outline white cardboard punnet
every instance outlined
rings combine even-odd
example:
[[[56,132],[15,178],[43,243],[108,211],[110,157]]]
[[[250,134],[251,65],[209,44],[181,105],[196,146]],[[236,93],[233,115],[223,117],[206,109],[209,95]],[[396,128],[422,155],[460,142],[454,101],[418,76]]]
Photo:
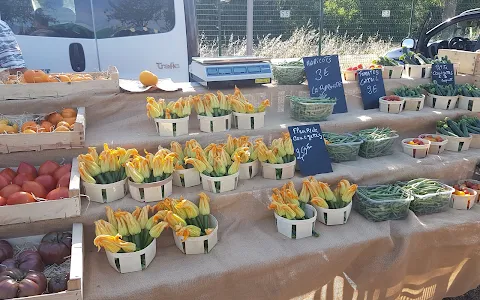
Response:
[[[235,123],[237,128],[240,129],[248,130],[253,129],[258,129],[264,127],[264,124],[265,112],[251,113],[241,113],[233,112]]]
[[[423,93],[421,97],[401,97],[405,102],[403,108],[404,111],[418,111],[424,108],[425,96]]]
[[[443,138],[448,140],[447,144],[446,145],[445,150],[457,152],[466,151],[469,149],[471,141],[472,141],[472,135],[469,136],[471,137],[457,137],[441,135],[442,134],[436,133],[439,135]]]
[[[252,162],[244,163],[240,164],[239,171],[239,179],[243,180],[247,180],[252,178],[256,176],[258,174],[260,167],[260,161],[256,160]]]
[[[191,169],[178,170],[174,170],[173,177],[173,185],[175,186],[182,187],[186,187],[184,188],[200,185],[201,183],[200,173],[194,168],[189,168]]]
[[[114,183],[108,184],[94,184],[81,181],[84,189],[84,193],[89,196],[89,199],[94,202],[103,203],[108,203],[114,201],[119,200],[126,196],[128,191],[128,187],[127,182],[128,178],[124,178],[126,179]]]
[[[476,184],[480,184],[480,181],[475,180],[471,179],[465,179],[467,180],[462,180],[458,181],[458,184],[463,184],[468,181],[469,182]],[[479,198],[480,194],[480,188],[479,190],[475,189],[474,189],[477,193],[477,194],[475,198],[475,202],[478,203],[479,203],[480,197]]]
[[[459,97],[458,106],[460,109],[469,110],[473,112],[480,112],[480,97],[469,97],[461,95]]]
[[[237,188],[239,176],[239,172],[231,175],[219,177],[214,177],[208,176],[204,174],[200,174],[202,181],[203,190],[215,193],[221,193],[234,190]]]
[[[295,170],[296,160],[293,161],[288,163],[280,164],[269,164],[271,163],[262,162],[262,174],[264,178],[269,179],[280,180],[293,178],[295,174]],[[281,169],[282,170],[282,174],[281,178],[277,178],[276,175],[277,175],[276,171],[277,169]]]
[[[337,209],[328,209],[320,207],[313,205],[317,212],[317,220],[326,225],[341,225],[347,222],[350,215],[352,206],[352,201],[347,206]]]
[[[188,135],[189,120],[189,116],[185,117],[176,119],[169,119],[155,118],[154,120],[158,134],[165,137],[172,137],[184,135]]]
[[[384,97],[380,97],[379,100],[379,108],[381,112],[383,112],[397,114],[401,112],[402,112],[405,101],[404,100],[398,101],[391,101],[383,100]]]
[[[197,237],[188,237],[185,241],[183,236],[177,236],[175,232],[172,230],[176,246],[184,253],[188,255],[191,254],[202,254],[210,252],[218,242],[218,224],[217,220],[213,215],[209,215],[209,228],[214,228],[214,230],[208,235]],[[205,240],[208,245],[206,250],[205,248]]]
[[[476,191],[472,189],[468,188],[467,189],[470,193],[474,193],[471,195],[463,195],[465,196],[452,194],[450,201],[450,207],[460,210],[468,210],[472,208],[475,204],[475,199],[476,199],[478,195]]]
[[[415,65],[405,64],[404,69],[403,75],[406,77],[414,79],[426,78],[430,78],[431,76],[431,72],[432,66],[431,64],[419,65]]]
[[[211,117],[203,116],[199,115],[198,118],[200,122],[200,129],[201,131],[210,133],[211,132],[220,132],[229,130],[231,128],[232,118],[232,114],[228,114],[230,115],[215,117]]]
[[[455,109],[458,100],[458,96],[440,96],[431,94],[427,94],[426,101],[427,105],[433,108],[445,110],[451,110]]]
[[[171,176],[161,181],[150,183],[136,183],[130,180],[128,181],[130,194],[134,200],[141,202],[153,202],[162,200],[172,194],[172,176]]]
[[[140,271],[147,268],[151,262],[155,258],[156,252],[156,238],[147,247],[139,251],[128,253],[113,253],[105,250],[109,264],[116,270],[121,273],[126,273]],[[142,267],[142,254],[144,257],[144,264]]]
[[[414,158],[424,158],[428,155],[431,142],[428,140],[420,138],[417,139],[421,140],[424,144],[425,145],[411,145],[407,143],[414,140],[413,138],[409,138],[407,139],[402,140],[402,145],[404,153],[405,153]]]
[[[402,77],[403,69],[404,71],[404,66],[400,65],[396,66],[382,66],[382,75],[383,79],[399,79]]]
[[[314,229],[317,216],[317,210],[312,206],[306,203],[305,208],[305,216],[309,219],[301,220],[289,220],[285,218],[278,215],[274,212],[275,219],[278,232],[284,235],[289,238],[299,239],[312,236],[312,232]],[[295,236],[293,236],[293,226],[295,226]]]
[[[441,142],[436,142],[430,141],[430,147],[428,153],[437,155],[442,153],[445,151],[447,143],[448,143],[448,139],[444,136],[428,134],[419,135],[419,138],[424,138],[424,137],[429,135],[434,136],[432,137],[438,136],[442,137],[443,141]]]

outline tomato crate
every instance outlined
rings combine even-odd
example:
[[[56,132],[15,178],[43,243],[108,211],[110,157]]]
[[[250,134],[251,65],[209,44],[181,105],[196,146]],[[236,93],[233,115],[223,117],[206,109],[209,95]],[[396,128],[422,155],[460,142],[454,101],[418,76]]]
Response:
[[[0,100],[24,100],[41,98],[46,97],[60,97],[78,93],[94,91],[102,92],[104,91],[119,92],[119,73],[117,68],[112,66],[105,72],[74,73],[76,74],[87,75],[87,74],[92,76],[93,80],[66,82],[53,82],[31,83],[25,83],[3,84],[0,80]],[[55,76],[66,75],[59,73],[46,74],[49,75]],[[102,77],[102,79],[97,78]]]
[[[72,162],[69,185],[69,197],[57,200],[49,200],[20,204],[0,206],[0,225],[16,224],[23,223],[31,223],[37,221],[56,219],[62,219],[71,217],[80,216],[81,210],[80,183],[80,176],[78,170],[78,162],[75,157]],[[15,170],[18,168],[9,168]]]
[[[0,134],[0,153],[7,153],[27,151],[38,151],[56,149],[84,148],[85,142],[85,131],[86,127],[85,112],[85,107],[77,107],[77,115],[71,131],[59,132],[43,132],[28,134],[21,133],[5,134],[6,133]],[[31,116],[39,117],[48,114],[36,114]],[[5,115],[0,117],[0,119],[9,118]],[[18,116],[10,116],[14,118]]]
[[[459,50],[443,49],[439,49],[438,56],[441,57],[447,56],[450,61],[455,64],[459,64],[458,68],[458,72],[463,74],[476,75],[480,75],[480,52],[474,52]]]
[[[39,295],[26,297],[14,298],[20,300],[83,300],[83,276],[84,256],[83,225],[80,223],[74,223],[71,228],[64,230],[72,233],[72,241],[71,254],[69,259],[70,266],[69,271],[69,275],[67,283],[67,290],[56,293],[46,293]],[[5,239],[15,248],[22,248],[26,245],[31,245],[34,247],[40,243],[44,235],[34,235],[36,236],[14,237],[16,238]]]

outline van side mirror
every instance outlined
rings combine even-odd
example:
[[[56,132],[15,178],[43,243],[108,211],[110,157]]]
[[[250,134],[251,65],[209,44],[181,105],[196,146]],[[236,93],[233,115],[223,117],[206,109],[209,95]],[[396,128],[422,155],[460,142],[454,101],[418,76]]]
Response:
[[[415,45],[415,41],[414,40],[410,38],[407,38],[403,40],[401,46],[410,49],[414,48]]]

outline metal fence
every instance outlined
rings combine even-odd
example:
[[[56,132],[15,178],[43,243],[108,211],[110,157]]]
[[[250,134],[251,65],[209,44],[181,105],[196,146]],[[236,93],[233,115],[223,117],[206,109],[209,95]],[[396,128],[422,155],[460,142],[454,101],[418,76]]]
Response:
[[[407,36],[416,36],[421,28],[428,13],[432,12],[433,16],[432,25],[466,10],[480,7],[480,0],[323,0],[323,32],[346,37],[358,37],[362,40],[367,40],[370,36],[380,40],[392,41],[396,44]],[[253,0],[253,45],[258,45],[259,41],[266,36],[275,37],[281,36],[281,40],[287,40],[297,28],[304,26],[313,29],[318,29],[320,22],[320,0]],[[196,0],[198,27],[204,43],[213,43],[218,45],[219,40],[222,47],[215,48],[221,50],[229,47],[233,42],[240,43],[246,38],[247,6],[247,0]]]

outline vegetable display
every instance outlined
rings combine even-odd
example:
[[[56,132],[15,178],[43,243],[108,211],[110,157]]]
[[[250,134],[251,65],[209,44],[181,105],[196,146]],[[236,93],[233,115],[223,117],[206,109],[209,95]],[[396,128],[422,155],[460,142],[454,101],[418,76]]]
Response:
[[[69,198],[69,186],[71,174],[71,164],[60,165],[52,161],[46,161],[40,166],[38,170],[33,166],[27,163],[23,162],[18,166],[17,171],[7,168],[0,172],[0,206],[30,203],[36,202],[39,200],[56,200],[64,198]]]
[[[51,264],[55,264],[59,265],[66,261],[66,260],[71,254],[72,238],[72,234],[69,232],[50,232],[45,235],[42,239],[37,251],[40,256],[45,264],[49,265]]]
[[[26,70],[23,74],[19,76],[15,75],[11,75],[5,80],[3,82],[5,84],[14,84],[37,83],[45,83],[68,82],[90,81],[95,80],[105,80],[110,79],[106,72],[105,75],[99,75],[97,76],[85,73],[73,73],[51,74],[47,74],[41,70]],[[0,77],[0,85],[2,81]]]
[[[97,152],[95,147],[88,147],[88,154],[80,155],[78,156],[79,166],[79,172],[82,180],[88,183],[109,184],[124,180],[127,176],[125,165],[134,156],[138,156],[138,151],[135,149],[126,149],[118,147],[115,149],[110,149],[107,144],[104,144],[104,149],[99,155]]]
[[[178,155],[167,149],[161,148],[155,154],[149,153],[145,150],[146,156],[134,155],[133,158],[125,163],[125,171],[127,176],[135,183],[150,183],[162,181],[171,176],[174,169],[174,162]]]
[[[377,65],[386,66],[397,66],[399,65],[398,62],[392,59],[385,56],[381,56],[377,59],[375,61],[374,59],[372,63]]]
[[[102,220],[95,221],[95,231],[96,237],[93,242],[98,249],[104,248],[107,251],[114,253],[126,253],[139,251],[149,246],[152,241],[159,236],[168,225],[168,223],[163,221],[164,217],[164,212],[159,212],[150,217],[150,206],[146,204],[143,208],[137,207],[133,213],[121,210],[113,211],[111,207],[106,206],[106,215],[108,221]]]
[[[412,140],[408,142],[404,142],[407,144],[412,145],[425,145],[425,143],[420,139],[415,138],[415,139]]]
[[[224,144],[216,144],[212,143],[204,149],[199,148],[195,148],[196,158],[191,158],[185,159],[185,162],[193,165],[193,166],[198,172],[211,177],[220,177],[230,175],[237,173],[239,168],[240,162],[240,158],[238,154],[233,155],[232,157],[226,152]]]
[[[421,135],[420,138],[428,140],[432,142],[439,142],[439,143],[444,141],[444,140],[441,136],[435,135]]]
[[[172,101],[166,104],[164,99],[160,99],[157,101],[152,97],[146,97],[147,104],[146,105],[147,112],[147,116],[150,118],[175,119],[187,117],[191,114],[191,95],[189,99],[181,98],[176,101]]]
[[[317,181],[314,177],[310,177],[304,180],[303,179],[302,188],[299,194],[299,200],[303,202],[307,202],[312,205],[328,209],[339,209],[349,205],[358,187],[356,184],[351,184],[347,179],[343,179],[338,183],[333,191],[327,183]],[[278,194],[278,190],[274,188],[273,192]],[[288,187],[292,187],[294,183],[289,183]]]
[[[204,95],[196,95],[191,98],[191,104],[194,108],[198,115],[203,116],[212,117],[225,116],[230,114],[232,110],[231,107],[231,96],[227,98],[222,92],[218,91],[216,95],[212,93],[208,93]]]
[[[242,136],[238,138],[234,138],[230,135],[228,135],[227,141],[225,145],[225,150],[232,158],[237,155],[240,160],[240,163],[245,163],[252,162],[257,160],[258,146],[256,146],[250,141],[248,136]]]
[[[469,119],[462,119],[465,120],[458,123],[448,117],[444,119],[446,120],[441,121],[437,121],[436,128],[437,132],[444,135],[456,137],[469,137],[469,128],[473,128],[470,130],[477,130],[474,128],[478,128],[472,125],[468,125],[466,124],[471,124],[470,121],[466,121]]]
[[[282,164],[292,162],[295,160],[294,149],[292,141],[288,132],[283,132],[281,138],[275,139],[273,140],[268,148],[261,138],[255,141],[254,149],[256,149],[258,159],[262,162],[266,162],[272,164]]]
[[[398,88],[393,91],[396,96],[403,97],[408,97],[415,98],[422,97],[422,95],[423,95],[420,87],[401,87],[399,88]]]
[[[406,191],[412,194],[414,198],[410,205],[410,209],[418,215],[436,213],[442,211],[448,207],[451,195],[454,189],[439,182],[431,179],[420,178],[404,182],[400,182],[399,185]]]
[[[429,93],[434,95],[443,96],[454,96],[458,95],[458,93],[457,88],[453,85],[440,85],[436,83],[430,83],[426,84],[419,86],[424,89]]]
[[[393,95],[389,96],[385,96],[381,98],[382,100],[387,101],[394,101],[394,102],[398,101],[402,101],[402,100],[399,96]]]
[[[73,130],[77,115],[77,111],[72,108],[65,108],[59,113],[55,111],[48,114],[43,117],[27,115],[23,116],[7,117],[0,120],[0,134],[9,134],[20,133],[29,134],[55,132],[68,132]]]
[[[399,58],[400,60],[406,64],[416,65],[420,65],[429,64],[431,60],[427,58],[421,54],[412,52],[406,47],[402,47],[402,51],[403,53]]]
[[[332,114],[334,106],[336,103],[336,99],[326,97],[310,98],[308,97],[290,96],[285,97],[290,101],[291,109],[291,117],[296,120],[301,122],[320,121],[324,121]]]
[[[303,61],[298,61],[284,62],[272,65],[272,69],[275,80],[281,85],[295,85],[300,84],[305,81],[306,77]]]
[[[475,116],[462,116],[457,122],[457,123],[460,127],[462,131],[464,134],[466,130],[467,133],[474,134],[480,134],[480,120]],[[466,135],[467,137],[470,135]]]
[[[267,99],[261,102],[259,106],[258,107],[254,107],[244,96],[239,89],[235,86],[234,93],[234,95],[228,95],[227,98],[229,97],[230,98],[230,102],[231,108],[234,112],[251,114],[252,113],[265,112],[265,109],[270,106],[270,101]]]
[[[413,199],[410,195],[395,184],[389,184],[387,185],[382,185],[366,187],[359,187],[357,191],[356,197],[354,204],[355,209],[366,218],[371,221],[377,222],[389,220],[397,220],[406,218],[408,214],[410,201]]]
[[[452,186],[457,190],[463,190],[466,188],[468,188],[476,190],[480,190],[480,183],[472,182],[474,181],[465,180],[463,183]]]
[[[359,137],[349,134],[341,134],[325,132],[323,135],[327,150],[331,159],[335,162],[339,162],[355,160],[358,154],[361,145],[363,141]]]
[[[457,85],[457,90],[458,94],[463,96],[470,97],[480,97],[480,88],[477,88],[476,86],[466,83],[468,84]]]
[[[1,264],[11,269],[15,268],[25,272],[27,272],[31,270],[40,272],[44,272],[45,265],[41,257],[37,251],[31,250],[25,250],[15,257],[7,259],[1,262]]]
[[[377,128],[365,129],[352,133],[363,140],[363,142],[360,147],[359,155],[365,158],[371,158],[381,156],[389,155],[393,153],[393,145],[395,140],[398,136],[395,131],[389,128],[379,128],[375,127]]]
[[[435,59],[431,60],[430,63],[435,64],[449,64],[453,63],[449,60],[448,56],[439,57],[437,56],[436,55]]]
[[[20,297],[26,297],[38,295],[42,294],[46,290],[47,284],[47,280],[44,274],[40,272],[36,271],[23,271],[15,268],[13,269],[8,269],[0,274],[0,299],[8,299]]]

